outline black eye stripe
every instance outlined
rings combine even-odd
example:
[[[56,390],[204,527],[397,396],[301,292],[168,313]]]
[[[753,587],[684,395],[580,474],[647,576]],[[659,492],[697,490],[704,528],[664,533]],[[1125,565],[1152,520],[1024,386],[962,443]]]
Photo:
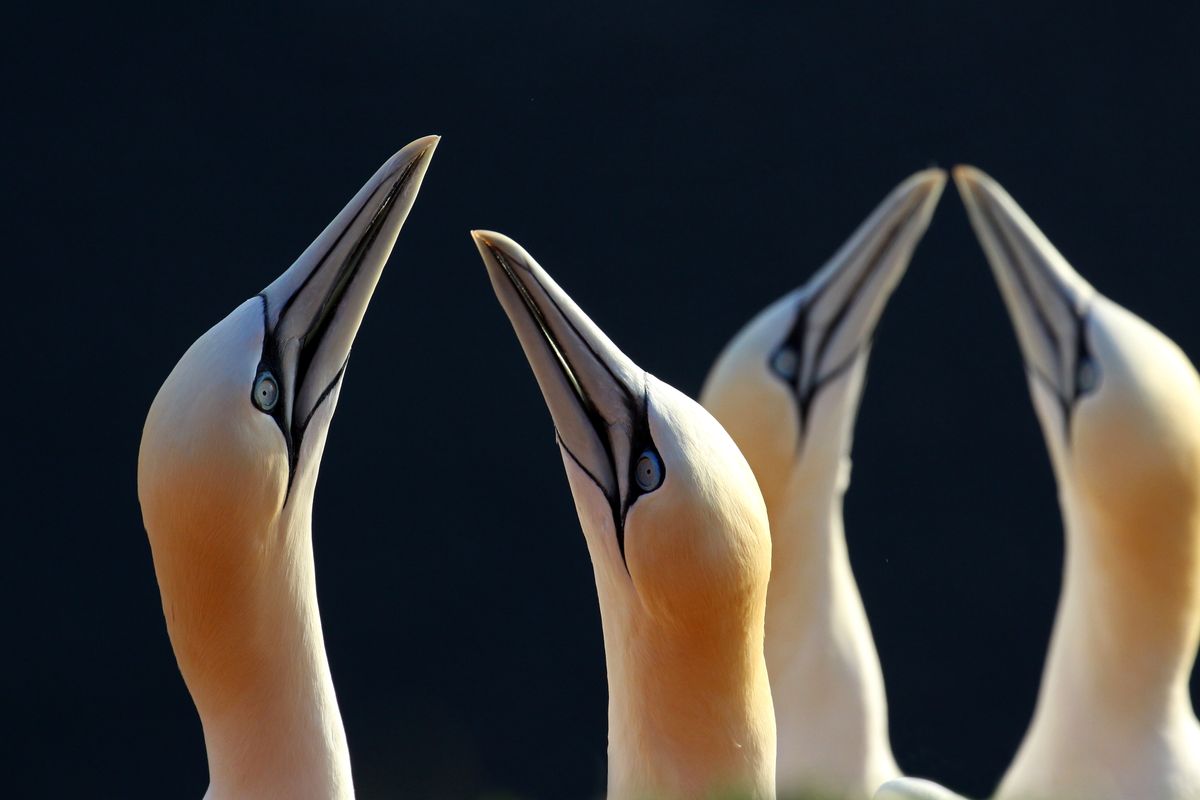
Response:
[[[270,317],[269,301],[265,293],[260,293],[263,315],[263,345],[259,363],[257,367],[254,388],[252,388],[252,400],[259,381],[264,374],[270,374],[275,383],[277,394],[276,403],[269,409],[259,409],[273,418],[284,439],[288,457],[289,470],[286,500],[290,495],[290,490],[294,476],[299,443],[292,434],[292,427],[290,423],[291,402],[282,382],[281,360],[278,345],[269,321]]]

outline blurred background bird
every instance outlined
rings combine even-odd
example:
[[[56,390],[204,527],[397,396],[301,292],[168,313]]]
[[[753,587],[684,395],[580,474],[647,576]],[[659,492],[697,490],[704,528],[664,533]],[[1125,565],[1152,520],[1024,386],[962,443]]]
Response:
[[[820,796],[869,799],[880,784],[899,774],[888,739],[886,700],[879,661],[848,557],[843,524],[842,498],[849,486],[851,440],[875,327],[931,218],[947,176],[935,168],[913,176],[896,188],[822,269],[803,286],[787,294],[748,323],[719,356],[701,392],[701,402],[729,432],[753,468],[767,504],[771,526],[773,560],[768,597],[765,648],[779,732],[779,789],[782,797]]]

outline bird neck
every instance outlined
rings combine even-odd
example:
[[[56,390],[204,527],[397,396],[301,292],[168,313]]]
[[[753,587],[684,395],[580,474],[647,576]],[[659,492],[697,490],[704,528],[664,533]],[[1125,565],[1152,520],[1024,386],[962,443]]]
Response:
[[[768,591],[765,652],[776,710],[779,744],[779,790],[847,790],[870,795],[881,782],[898,774],[888,739],[886,700],[881,668],[860,594],[853,576],[845,540],[842,510],[843,497],[849,483],[849,460],[844,456],[836,468],[798,470],[787,492],[768,506],[772,535],[772,575]]]
[[[653,797],[668,800],[711,796],[725,792],[757,800],[774,799],[776,739],[771,694],[763,656],[763,618],[751,605],[746,609],[726,608],[705,626],[655,619],[632,608],[621,614],[603,613],[609,688],[609,766],[608,797],[613,800]]]
[[[861,605],[853,579],[845,541],[842,514],[842,499],[848,484],[848,462],[846,458],[839,469],[797,469],[783,492],[767,501],[772,539],[772,577],[769,585],[766,617],[768,665],[774,660],[770,654],[775,650],[786,656],[793,655],[805,637],[823,638],[832,625],[837,623],[846,603]]]
[[[1200,520],[1191,512],[1147,505],[1136,519],[1110,519],[1081,502],[1068,485],[1062,494],[1066,532],[1066,549],[1063,587],[1039,702],[1039,716],[1056,715],[1081,723],[1080,731],[1097,730],[1096,722],[1109,732],[1161,730],[1182,720],[1195,721],[1188,693],[1188,681],[1200,635]],[[1053,702],[1052,710],[1041,706]]]
[[[246,797],[353,798],[348,747],[326,656],[316,594],[309,514],[303,512],[297,520],[280,520],[280,530],[246,540],[258,543],[255,553],[213,560],[212,553],[155,553],[169,631],[180,669],[202,719],[211,781],[207,798]]]

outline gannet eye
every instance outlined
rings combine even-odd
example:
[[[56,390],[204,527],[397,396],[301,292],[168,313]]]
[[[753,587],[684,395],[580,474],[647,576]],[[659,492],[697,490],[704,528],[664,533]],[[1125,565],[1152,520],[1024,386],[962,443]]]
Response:
[[[640,456],[635,467],[635,479],[638,486],[643,492],[649,492],[655,490],[662,484],[664,477],[663,465],[658,454],[651,450],[646,450]]]
[[[268,371],[261,372],[255,382],[252,397],[254,403],[261,411],[270,412],[278,402],[279,394],[279,387],[273,375]]]
[[[781,378],[790,383],[796,380],[798,368],[798,358],[795,350],[787,346],[783,346],[775,352],[770,361],[771,369]]]
[[[1094,390],[1097,386],[1099,382],[1099,373],[1096,363],[1090,358],[1084,357],[1079,362],[1077,366],[1076,381],[1076,391],[1077,395],[1085,394]]]

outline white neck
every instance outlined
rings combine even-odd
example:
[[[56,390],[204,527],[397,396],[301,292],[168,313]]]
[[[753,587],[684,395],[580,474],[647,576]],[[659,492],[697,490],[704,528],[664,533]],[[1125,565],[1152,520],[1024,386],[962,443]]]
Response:
[[[886,700],[880,665],[862,602],[853,576],[845,542],[841,503],[849,478],[849,462],[844,459],[838,468],[821,465],[799,470],[780,497],[768,505],[773,543],[772,575],[768,592],[765,651],[777,717],[779,752],[778,778],[780,791],[833,791],[841,796],[869,798],[883,781],[899,775],[888,741]]]
[[[155,552],[164,609],[177,659],[203,723],[211,783],[205,798],[352,798],[353,792],[348,748],[326,657],[316,595],[308,504],[301,501],[299,513],[259,540],[261,552],[215,564],[196,548],[197,538],[177,549]]]
[[[1038,796],[1112,798],[1135,796],[1167,798],[1200,796],[1200,731],[1188,696],[1188,682],[1200,633],[1200,586],[1197,582],[1197,520],[1171,520],[1168,514],[1149,513],[1144,525],[1119,524],[1088,511],[1068,486],[1061,491],[1066,527],[1066,555],[1062,593],[1033,723],[996,797],[1024,797],[1032,791]]]
[[[775,799],[775,754],[771,694],[762,655],[762,623],[742,625],[737,621],[723,630],[690,635],[672,625],[642,618],[617,627],[604,613],[609,692],[609,800],[641,800],[649,797],[670,800],[730,795],[761,800]]]

